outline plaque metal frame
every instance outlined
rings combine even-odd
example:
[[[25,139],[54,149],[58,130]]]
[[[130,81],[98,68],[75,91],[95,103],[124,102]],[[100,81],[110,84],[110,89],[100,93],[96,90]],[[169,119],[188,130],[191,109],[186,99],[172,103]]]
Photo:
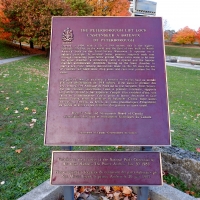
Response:
[[[53,17],[52,27],[48,98],[44,144],[50,146],[94,146],[98,145],[105,146],[119,145],[128,146],[170,146],[171,142],[167,87],[166,70],[164,52],[164,45],[162,23],[162,18],[158,17],[146,18],[142,17]],[[156,97],[150,92],[149,88],[156,90]],[[79,96],[82,101],[80,105],[76,101]],[[137,92],[135,88],[141,88],[137,97]],[[117,59],[117,63],[112,62],[112,58]],[[128,58],[124,58],[125,54],[130,54]],[[95,68],[102,65],[97,71]],[[93,101],[100,102],[94,105]],[[110,55],[107,61],[104,59]],[[101,59],[105,61],[94,61]],[[119,58],[121,53],[123,58]],[[149,61],[151,57],[154,61]],[[92,70],[87,69],[92,66]],[[71,104],[67,104],[70,100]]]
[[[148,186],[150,185],[155,186],[163,185],[161,156],[160,152],[122,152],[124,151],[116,152],[104,152],[94,151],[96,152],[86,151],[82,152],[76,151],[52,151],[52,157],[51,176],[50,181],[52,185],[66,185],[64,186],[83,185],[127,185]],[[118,161],[114,161],[115,159],[119,159]],[[117,178],[110,178],[114,176],[113,175]],[[144,171],[148,169],[148,172]],[[126,163],[128,165],[123,165]]]

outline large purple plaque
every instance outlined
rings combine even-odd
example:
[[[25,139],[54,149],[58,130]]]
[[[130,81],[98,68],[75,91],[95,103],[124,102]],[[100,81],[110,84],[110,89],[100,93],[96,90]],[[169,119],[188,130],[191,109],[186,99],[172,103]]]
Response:
[[[168,108],[167,87],[165,66],[162,23],[162,18],[156,17],[60,17],[54,17],[52,23],[52,29],[49,82],[48,101],[46,122],[45,145],[60,146],[69,145],[73,146],[80,145],[134,145],[139,146],[170,145],[170,138]]]
[[[56,185],[136,185],[140,186],[149,185],[162,185],[162,177],[160,157],[160,152],[68,152],[64,151],[62,152],[53,152],[52,161],[51,180],[51,184]]]

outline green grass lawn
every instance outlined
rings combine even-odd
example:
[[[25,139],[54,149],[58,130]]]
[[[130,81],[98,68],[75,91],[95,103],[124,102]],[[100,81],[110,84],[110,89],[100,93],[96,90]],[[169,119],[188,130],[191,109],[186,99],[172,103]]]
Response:
[[[44,127],[47,91],[48,59],[42,56],[36,56],[8,64],[0,65],[0,119],[0,145],[1,149],[0,160],[0,200],[13,200],[18,198],[46,180],[50,178],[50,170],[51,150],[56,148],[47,147],[43,145],[44,135]],[[167,67],[169,90],[169,99],[172,135],[172,144],[195,152],[197,147],[200,147],[200,71],[194,70],[174,68],[175,67]],[[82,148],[77,146],[76,150],[96,150],[96,147]],[[106,147],[106,150],[115,150],[115,147]],[[98,150],[105,150],[105,147],[99,147]]]
[[[168,77],[169,100],[170,110],[170,114],[171,128],[173,131],[171,132],[172,138],[172,144],[179,147],[195,152],[197,147],[200,147],[200,70],[194,70],[184,69],[172,67],[167,67]]]
[[[1,65],[0,80],[0,100],[1,104],[0,111],[1,115],[0,134],[0,143],[1,151],[0,158],[1,162],[0,169],[0,182],[5,181],[5,184],[0,185],[0,200],[7,200],[16,199],[49,178],[51,153],[50,148],[43,145],[43,140],[46,103],[47,85],[48,59],[37,55],[37,57],[33,57],[23,60],[7,64]]]
[[[187,57],[200,58],[200,47],[193,48],[183,47],[185,46],[181,47],[183,46],[176,47],[178,46],[165,46],[165,51],[166,55],[173,56],[180,56]]]

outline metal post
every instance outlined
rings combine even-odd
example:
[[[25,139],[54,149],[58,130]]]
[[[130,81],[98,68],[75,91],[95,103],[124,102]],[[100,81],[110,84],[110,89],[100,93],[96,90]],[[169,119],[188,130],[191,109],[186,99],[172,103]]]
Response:
[[[64,196],[64,200],[74,200],[74,187],[72,186],[63,186]],[[62,147],[62,150],[70,151],[74,148],[71,146],[66,146]]]
[[[149,191],[149,187],[138,187],[137,192],[137,200],[148,200]],[[151,151],[152,149],[152,147],[148,146],[144,147],[141,147],[141,151]]]

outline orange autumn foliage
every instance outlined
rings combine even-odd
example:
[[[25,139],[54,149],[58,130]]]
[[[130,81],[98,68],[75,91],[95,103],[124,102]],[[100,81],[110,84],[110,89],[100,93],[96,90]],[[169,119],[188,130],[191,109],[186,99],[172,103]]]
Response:
[[[195,30],[191,29],[187,26],[185,28],[181,29],[176,33],[173,35],[172,42],[174,42],[182,44],[193,44],[195,42],[195,38],[196,34]]]
[[[9,21],[5,16],[2,9],[3,9],[3,7],[1,3],[1,0],[0,3],[0,24],[1,26],[1,23],[5,24],[10,22]],[[11,35],[11,33],[5,32],[3,28],[0,26],[0,34],[0,39],[9,39]]]
[[[196,39],[200,45],[200,26],[199,29],[197,31],[196,35]]]
[[[86,0],[86,1],[93,9],[92,15],[95,16],[130,16],[129,10],[130,2],[127,0],[106,0],[108,1],[100,0]]]

